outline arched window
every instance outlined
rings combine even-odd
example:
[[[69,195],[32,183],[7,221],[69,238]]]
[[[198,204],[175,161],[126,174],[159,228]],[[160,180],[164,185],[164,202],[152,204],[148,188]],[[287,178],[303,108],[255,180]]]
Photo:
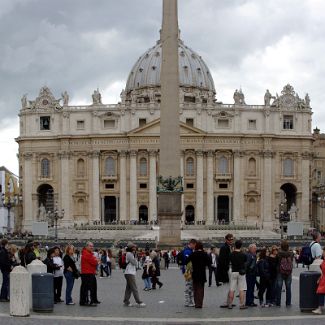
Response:
[[[223,156],[219,158],[219,164],[218,168],[219,174],[227,174],[228,172],[228,159],[225,157]]]
[[[256,160],[254,158],[250,158],[248,164],[248,172],[249,176],[256,176]]]
[[[83,159],[78,159],[77,164],[77,176],[80,177],[84,177],[85,175],[85,163]]]
[[[116,175],[115,170],[115,161],[112,157],[108,157],[105,161],[105,175],[108,176],[114,176]]]
[[[186,175],[189,176],[194,176],[194,159],[190,157],[186,161]]]
[[[283,175],[286,176],[293,176],[294,174],[294,163],[292,159],[288,158],[286,158],[283,162]]]
[[[140,161],[140,176],[147,176],[147,159],[145,158],[141,158]]]
[[[248,204],[248,213],[251,217],[252,216],[256,215],[256,202],[254,198],[250,198]]]
[[[46,178],[50,177],[50,164],[49,160],[45,158],[46,159],[42,159],[41,164],[41,177]]]

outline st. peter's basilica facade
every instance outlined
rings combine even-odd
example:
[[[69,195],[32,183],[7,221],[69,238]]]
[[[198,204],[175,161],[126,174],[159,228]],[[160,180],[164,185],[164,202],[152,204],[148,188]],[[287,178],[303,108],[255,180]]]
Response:
[[[92,104],[83,106],[69,106],[69,94],[65,91],[58,100],[48,87],[42,87],[36,100],[29,100],[24,95],[20,112],[19,159],[21,189],[23,197],[23,217],[20,223],[23,229],[30,230],[33,222],[43,220],[49,212],[65,210],[60,225],[69,226],[77,224],[153,223],[157,221],[157,178],[159,171],[160,99],[161,43],[159,42],[143,54],[135,64],[130,73],[119,103],[111,105],[102,103],[101,94],[97,88],[92,95]],[[179,40],[180,100],[179,114],[182,152],[180,162],[184,188],[183,201],[183,224],[242,224],[257,225],[264,229],[273,229],[278,223],[277,219],[281,213],[290,213],[291,219],[303,222],[306,227],[310,226],[311,210],[311,178],[313,174],[314,139],[311,130],[312,113],[308,94],[302,100],[291,85],[287,85],[274,96],[267,90],[264,95],[264,105],[247,105],[241,89],[234,91],[234,103],[224,104],[218,101],[211,73],[201,57]]]

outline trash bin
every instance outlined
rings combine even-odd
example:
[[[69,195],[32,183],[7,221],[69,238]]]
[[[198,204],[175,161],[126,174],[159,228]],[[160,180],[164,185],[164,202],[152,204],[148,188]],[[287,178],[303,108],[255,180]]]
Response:
[[[33,273],[32,276],[32,307],[33,311],[38,312],[52,312],[54,307],[54,293],[53,278],[53,274],[45,273]]]
[[[321,273],[320,272],[312,271],[306,271],[301,273],[300,272],[299,287],[299,291],[300,299],[299,297],[300,310],[303,312],[312,310],[318,308],[319,304],[318,299],[318,295],[316,294],[317,286],[318,286],[317,282],[321,275]]]

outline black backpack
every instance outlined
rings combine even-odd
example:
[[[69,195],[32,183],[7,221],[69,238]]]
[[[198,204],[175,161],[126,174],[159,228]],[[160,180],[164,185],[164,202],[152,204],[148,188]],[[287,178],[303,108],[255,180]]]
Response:
[[[183,260],[184,250],[182,250],[177,254],[176,259],[176,261],[178,266],[182,266],[183,264]]]
[[[304,264],[308,266],[312,264],[314,260],[312,256],[311,247],[317,242],[313,242],[311,245],[307,245],[302,248],[299,258],[299,262]]]

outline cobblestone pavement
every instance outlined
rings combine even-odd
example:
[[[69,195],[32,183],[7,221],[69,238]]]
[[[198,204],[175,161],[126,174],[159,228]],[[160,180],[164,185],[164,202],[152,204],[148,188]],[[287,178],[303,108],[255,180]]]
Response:
[[[68,306],[63,303],[55,305],[54,312],[49,314],[37,314],[32,312],[29,318],[17,318],[9,317],[9,303],[0,303],[0,324],[34,324],[61,325],[79,324],[93,324],[94,319],[98,325],[105,324],[188,324],[192,325],[203,324],[274,324],[274,320],[278,324],[324,324],[325,316],[318,316],[306,313],[301,313],[299,309],[299,274],[302,269],[295,269],[292,284],[292,307],[268,308],[253,307],[247,310],[239,310],[238,305],[238,297],[236,301],[237,306],[232,310],[218,308],[225,300],[228,289],[227,285],[219,287],[206,287],[205,292],[204,308],[200,310],[184,306],[184,283],[182,275],[175,266],[170,269],[162,272],[161,280],[164,284],[162,288],[148,292],[142,291],[143,285],[140,271],[137,276],[138,286],[142,300],[147,304],[147,308],[124,307],[122,303],[125,283],[122,271],[116,270],[111,278],[98,278],[98,296],[102,303],[96,307],[82,307],[77,304],[73,306]],[[73,294],[74,301],[78,303],[80,280],[77,279]],[[64,289],[62,299],[64,297]]]

